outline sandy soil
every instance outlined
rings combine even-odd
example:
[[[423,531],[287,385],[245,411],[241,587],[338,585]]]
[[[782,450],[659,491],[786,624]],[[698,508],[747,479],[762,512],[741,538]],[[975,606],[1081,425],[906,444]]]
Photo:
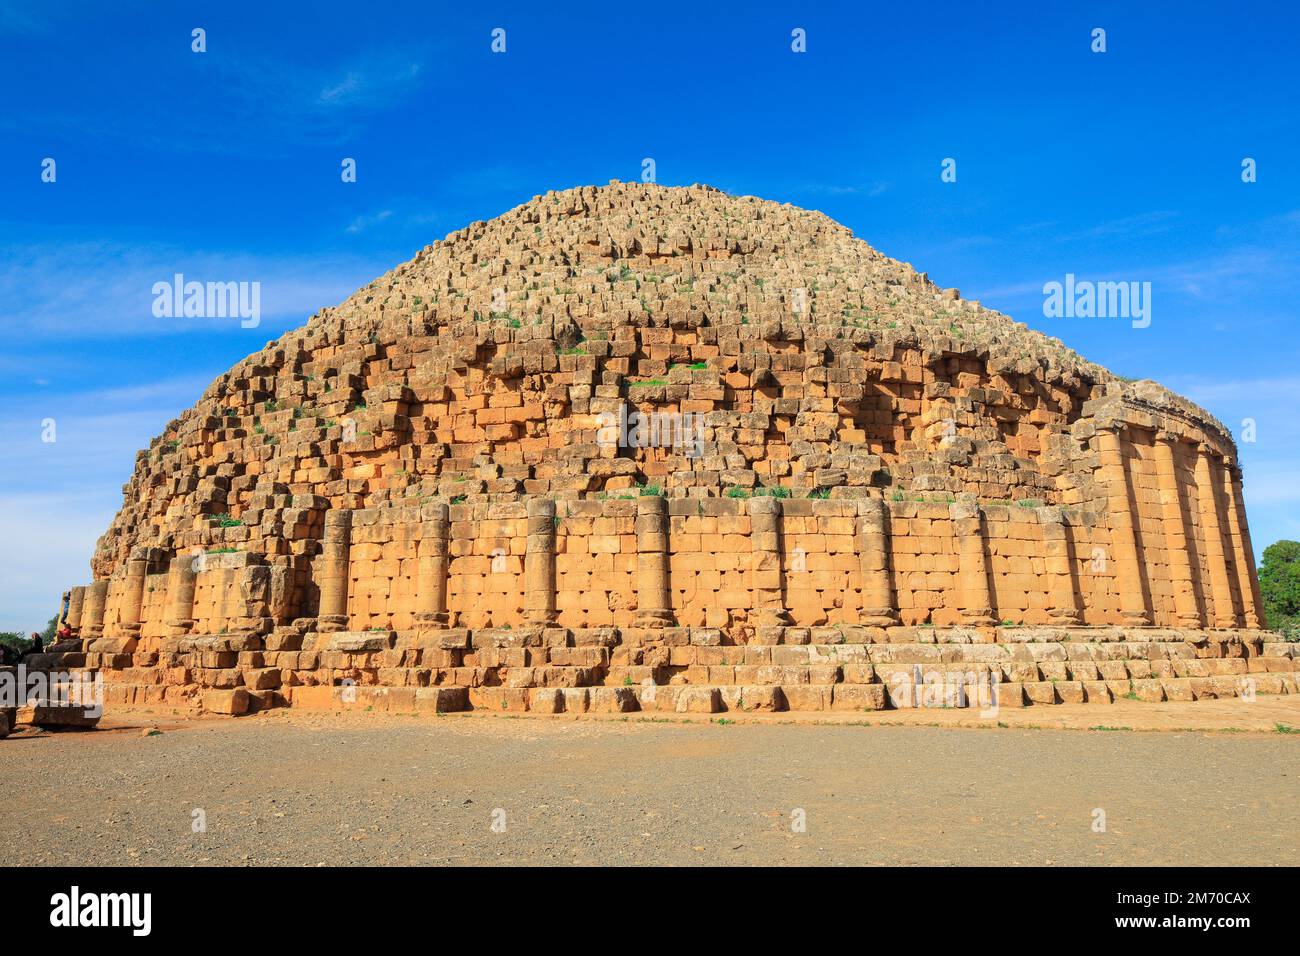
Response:
[[[23,809],[0,816],[0,863],[5,865],[382,864],[1300,864],[1300,736],[1276,731],[1276,722],[1300,728],[1300,698],[1261,698],[1249,706],[1239,701],[1033,708],[959,728],[973,716],[961,711],[892,712],[813,721],[784,715],[698,720],[556,718],[279,712],[238,719],[179,720],[141,713],[110,719],[94,733],[24,732],[0,742],[0,806]],[[1034,729],[1031,725],[1163,729]]]

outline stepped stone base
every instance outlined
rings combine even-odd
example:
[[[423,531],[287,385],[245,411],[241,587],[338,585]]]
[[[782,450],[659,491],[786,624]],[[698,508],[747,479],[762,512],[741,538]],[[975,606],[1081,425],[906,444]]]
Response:
[[[234,715],[285,706],[335,710],[348,707],[400,712],[691,713],[802,711],[871,711],[889,708],[962,707],[984,709],[1065,703],[1108,703],[1119,698],[1181,701],[1297,692],[1300,645],[1280,642],[1272,632],[1247,629],[1201,630],[1104,627],[763,627],[750,643],[730,644],[716,628],[567,628],[540,626],[510,629],[455,629],[319,633],[286,626],[269,634],[213,635],[165,639],[159,651],[135,652],[125,645],[106,649],[101,640],[63,642],[51,653],[27,656],[27,669],[89,671],[103,678],[105,709],[145,706]]]

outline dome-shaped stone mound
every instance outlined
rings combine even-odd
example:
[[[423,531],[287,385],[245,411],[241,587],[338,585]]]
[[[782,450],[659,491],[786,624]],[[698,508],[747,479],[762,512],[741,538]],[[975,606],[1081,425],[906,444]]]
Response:
[[[265,706],[347,681],[426,689],[428,699],[505,701],[508,706],[564,706],[564,692],[604,687],[622,708],[639,697],[624,681],[725,707],[729,686],[762,687],[745,700],[830,707],[836,685],[844,701],[886,701],[879,663],[938,664],[955,663],[1018,685],[1152,683],[1248,675],[1262,649],[1259,603],[1232,438],[1210,415],[1150,382],[1126,384],[1048,337],[937,286],[817,212],[710,189],[617,184],[541,195],[496,219],[460,230],[232,368],[138,457],[122,506],[91,561],[96,583],[71,591],[67,619],[90,645],[90,666],[178,672],[177,694],[244,688]],[[1065,649],[1096,630],[1169,666],[1084,666]],[[1053,677],[1030,656],[1009,670],[1013,646],[1042,648]],[[1198,674],[1174,665],[1194,646]],[[941,650],[989,641],[995,652]],[[1210,646],[1203,638],[1214,627],[1235,629]]]

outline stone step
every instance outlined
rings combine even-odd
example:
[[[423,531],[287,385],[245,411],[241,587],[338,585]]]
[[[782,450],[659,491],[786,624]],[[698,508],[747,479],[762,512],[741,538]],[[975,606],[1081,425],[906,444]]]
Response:
[[[684,683],[660,684],[649,683],[574,687],[445,686],[427,687],[388,687],[368,685],[302,685],[271,691],[256,691],[121,683],[105,685],[105,708],[168,707],[182,711],[204,710],[224,714],[238,714],[282,705],[311,710],[350,710],[410,713],[443,713],[467,710],[491,713],[701,713],[811,711],[873,711],[885,709],[966,708],[1016,707],[1062,703],[1109,703],[1119,699],[1153,702],[1243,697],[1261,694],[1300,693],[1294,674],[1258,673],[1209,677],[1171,677],[1136,679],[1077,679],[1022,681],[968,679],[962,672],[924,672],[918,683],[914,670],[895,680],[864,683],[710,684]]]

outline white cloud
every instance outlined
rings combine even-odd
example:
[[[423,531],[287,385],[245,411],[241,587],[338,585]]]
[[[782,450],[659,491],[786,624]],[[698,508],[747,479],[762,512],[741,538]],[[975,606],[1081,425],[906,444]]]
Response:
[[[346,231],[353,234],[360,233],[371,226],[376,225],[390,219],[393,215],[392,209],[384,209],[372,215],[362,215],[355,218],[348,226]]]
[[[156,318],[152,313],[154,284],[181,272],[189,281],[260,281],[263,322],[299,325],[320,308],[336,305],[392,265],[377,258],[347,255],[275,257],[236,252],[224,253],[189,251],[160,245],[133,246],[101,241],[0,247],[0,301],[6,302],[6,326],[10,334],[105,336],[169,334],[211,330],[214,323],[229,322],[232,332],[250,335],[250,352],[266,338],[255,330],[240,330],[239,320]]]
[[[1276,403],[1280,399],[1292,400],[1300,398],[1300,377],[1291,376],[1217,381],[1187,377],[1170,377],[1171,386],[1198,403],[1221,403],[1245,401],[1253,402],[1268,401]]]
[[[384,105],[400,93],[421,74],[420,63],[389,59],[369,60],[365,65],[347,69],[342,79],[328,84],[319,91],[318,102],[329,106]]]

